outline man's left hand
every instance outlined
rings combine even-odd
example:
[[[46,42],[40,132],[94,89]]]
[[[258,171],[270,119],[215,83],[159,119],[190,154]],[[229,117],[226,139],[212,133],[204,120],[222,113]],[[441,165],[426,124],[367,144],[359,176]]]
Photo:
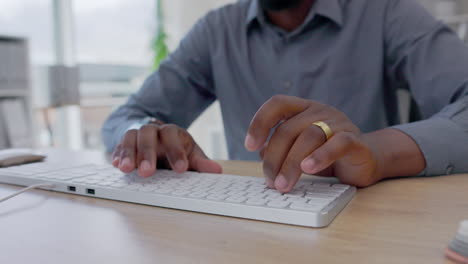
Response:
[[[246,139],[245,146],[250,151],[260,151],[263,162],[263,167],[267,185],[284,193],[291,191],[303,173],[325,176],[333,176],[339,178],[342,183],[363,187],[376,183],[382,178],[379,166],[378,153],[366,142],[365,137],[345,114],[332,107],[317,102],[296,97],[277,95],[268,100],[256,113],[250,125]],[[328,141],[323,130],[314,123],[320,121],[325,123],[332,129],[333,135]],[[269,137],[272,130],[273,134]]]

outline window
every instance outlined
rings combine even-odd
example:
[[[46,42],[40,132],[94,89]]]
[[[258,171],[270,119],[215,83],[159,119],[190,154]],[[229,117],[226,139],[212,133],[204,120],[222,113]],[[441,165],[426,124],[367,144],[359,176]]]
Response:
[[[151,0],[80,0],[72,2],[74,5],[77,61],[79,65],[81,74],[81,82],[80,87],[82,99],[81,110],[83,125],[84,145],[88,148],[102,148],[100,133],[102,124],[115,107],[125,102],[126,97],[137,90],[151,70],[153,55],[151,47],[156,22],[155,1]]]
[[[29,39],[30,54],[31,60],[33,64],[48,64],[54,62],[54,51],[52,20],[52,11],[51,0],[16,0],[14,1],[0,1],[0,35],[8,35],[25,37]]]

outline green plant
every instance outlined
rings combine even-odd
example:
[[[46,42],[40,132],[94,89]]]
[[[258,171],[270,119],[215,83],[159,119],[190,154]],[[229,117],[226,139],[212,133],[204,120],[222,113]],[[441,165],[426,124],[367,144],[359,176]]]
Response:
[[[154,52],[153,70],[157,70],[164,59],[168,56],[169,52],[168,47],[166,43],[167,39],[167,35],[165,31],[164,25],[164,21],[163,6],[162,0],[156,0],[156,9],[157,28],[156,35],[153,41],[152,48]]]

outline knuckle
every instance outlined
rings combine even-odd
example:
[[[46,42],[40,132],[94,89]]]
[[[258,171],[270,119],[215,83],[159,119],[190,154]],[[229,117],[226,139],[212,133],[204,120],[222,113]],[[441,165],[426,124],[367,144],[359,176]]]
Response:
[[[123,148],[120,153],[121,156],[124,157],[133,157],[135,153],[133,152],[135,152],[134,149],[130,148]]]
[[[287,136],[291,135],[295,133],[295,128],[290,125],[287,124],[283,124],[279,126],[276,131],[282,136]]]
[[[138,130],[133,129],[128,131],[124,134],[123,141],[122,140],[121,144],[123,147],[127,145],[132,143],[135,138],[137,137],[138,131]]]
[[[138,130],[136,129],[131,129],[127,131],[125,135],[125,137],[135,136],[138,132]]]
[[[153,146],[143,143],[144,144],[139,144],[138,147],[138,153],[140,154],[151,153],[155,150]]]
[[[160,128],[159,129],[162,134],[175,133],[179,130],[179,127],[177,125],[171,124],[167,124],[160,126]]]
[[[309,140],[313,138],[317,138],[317,136],[319,136],[323,134],[323,131],[319,130],[321,129],[314,125],[308,127],[302,132],[301,136],[304,138]]]
[[[142,126],[139,131],[139,133],[149,133],[154,131],[158,129],[155,125],[149,124],[145,124],[147,125]]]
[[[350,146],[352,146],[356,144],[357,142],[357,138],[354,134],[350,133],[341,133],[340,135],[340,139],[343,145]]]

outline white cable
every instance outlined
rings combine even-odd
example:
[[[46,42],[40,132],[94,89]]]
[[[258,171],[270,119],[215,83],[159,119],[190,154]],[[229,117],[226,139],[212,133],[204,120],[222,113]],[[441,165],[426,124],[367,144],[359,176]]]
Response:
[[[20,190],[6,197],[0,199],[0,203],[1,203],[12,198],[21,194],[28,191],[38,188],[52,188],[55,186],[52,184],[35,184],[37,185],[32,185],[26,188]]]

